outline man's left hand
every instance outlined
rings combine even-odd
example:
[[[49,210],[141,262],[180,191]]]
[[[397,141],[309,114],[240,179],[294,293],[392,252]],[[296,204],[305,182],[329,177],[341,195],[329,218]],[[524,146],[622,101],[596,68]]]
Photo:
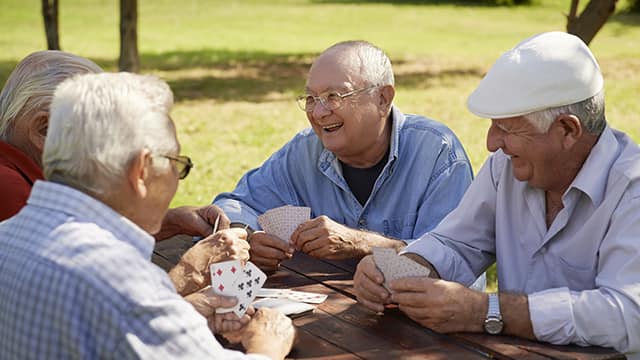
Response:
[[[216,308],[227,308],[235,306],[238,301],[234,298],[215,294],[210,287],[206,287],[183,298],[192,305],[196,310],[200,314],[207,319],[209,328],[213,333],[222,334],[231,334],[240,330],[249,322],[255,310],[251,306],[247,311],[240,319],[232,312],[221,314],[216,314]]]
[[[359,231],[347,227],[334,221],[328,217],[323,215],[301,224],[293,233],[291,237],[291,241],[296,249],[317,258],[336,259],[345,259],[365,256],[369,251],[369,247],[364,237]]]
[[[154,235],[157,240],[161,241],[176,235],[181,234],[204,237],[211,234],[215,223],[218,222],[217,230],[229,229],[230,221],[222,209],[215,205],[201,206],[203,207],[184,206],[168,210],[163,219],[160,231]]]
[[[407,316],[424,326],[441,333],[458,332],[481,332],[487,309],[487,295],[470,289],[460,284],[443,280],[424,277],[411,277],[396,280],[390,283],[391,298]]]

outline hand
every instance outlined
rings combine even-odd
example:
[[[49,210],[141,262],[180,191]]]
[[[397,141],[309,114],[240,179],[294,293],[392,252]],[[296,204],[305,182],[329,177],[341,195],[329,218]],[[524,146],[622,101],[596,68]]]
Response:
[[[250,317],[254,312],[252,306],[245,314],[242,318],[238,318],[233,312],[222,314],[216,314],[216,308],[229,308],[235,306],[237,302],[236,298],[232,297],[227,297],[215,294],[210,287],[206,287],[197,292],[191,294],[183,298],[187,301],[203,316],[207,319],[210,330],[214,333],[218,333],[223,334],[238,331],[250,322]]]
[[[212,233],[214,224],[219,217],[217,230],[221,230],[229,228],[230,221],[222,209],[215,205],[209,205],[201,207],[187,206],[169,209],[163,219],[160,231],[154,237],[160,241],[179,234],[183,234],[195,236],[206,236]]]
[[[278,311],[266,308],[261,308],[255,314],[243,331],[242,338],[242,344],[248,353],[257,353],[269,356],[273,359],[282,359],[290,352],[295,336],[295,330],[290,319]]]
[[[384,304],[388,304],[391,300],[389,292],[382,286],[384,278],[382,273],[376,268],[373,256],[369,255],[362,259],[358,265],[354,277],[354,289],[356,293],[357,299],[361,304],[370,309],[377,312],[382,312],[384,309]]]
[[[179,262],[169,273],[169,275],[175,285],[178,292],[183,295],[189,294],[210,284],[210,273],[209,266],[214,263],[230,260],[239,260],[246,262],[249,258],[249,245],[246,240],[247,234],[244,229],[236,228],[219,231],[200,241],[188,250],[182,257]]]
[[[370,250],[365,238],[361,232],[347,227],[332,220],[328,217],[323,215],[301,224],[294,232],[291,237],[292,242],[297,250],[304,252],[314,257],[330,259],[346,259],[360,257],[367,254]]]
[[[293,256],[294,248],[281,239],[261,231],[256,231],[251,235],[250,242],[250,257],[251,261],[263,270],[277,270],[278,267],[281,261],[291,258]]]
[[[470,289],[458,283],[443,280],[424,277],[420,278],[415,277],[395,280],[389,285],[392,293],[391,299],[398,304],[400,309],[410,318],[424,326],[441,333],[468,331],[472,332],[481,332],[487,309],[487,295]]]

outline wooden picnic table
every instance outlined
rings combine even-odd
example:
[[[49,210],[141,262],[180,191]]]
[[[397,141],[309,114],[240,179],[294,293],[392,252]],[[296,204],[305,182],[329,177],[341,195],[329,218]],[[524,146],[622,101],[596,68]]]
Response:
[[[279,270],[271,274],[263,287],[284,288],[325,294],[329,297],[311,313],[295,318],[293,322],[298,330],[298,338],[288,358],[295,359],[486,359],[525,359],[529,360],[570,359],[596,360],[613,359],[625,359],[625,356],[610,349],[595,347],[558,346],[511,337],[469,333],[439,334],[414,322],[393,306],[386,309],[383,315],[374,313],[357,303],[353,288],[353,274],[358,261],[329,261],[316,259],[302,253],[296,253],[293,259],[283,262]],[[191,245],[191,237],[177,237],[157,243],[153,259],[155,263],[167,270],[176,264],[180,257]]]

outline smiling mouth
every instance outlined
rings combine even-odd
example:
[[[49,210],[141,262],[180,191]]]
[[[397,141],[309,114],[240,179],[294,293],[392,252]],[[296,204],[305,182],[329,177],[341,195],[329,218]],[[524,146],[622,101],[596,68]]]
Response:
[[[343,126],[343,124],[341,123],[337,123],[335,124],[329,124],[331,125],[322,126],[323,130],[326,132],[333,132],[337,130]]]

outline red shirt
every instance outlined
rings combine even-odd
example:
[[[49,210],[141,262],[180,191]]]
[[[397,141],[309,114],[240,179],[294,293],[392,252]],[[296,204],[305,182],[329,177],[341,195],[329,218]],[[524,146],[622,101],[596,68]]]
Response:
[[[35,162],[21,151],[13,146],[4,142],[0,141],[0,221],[4,220],[14,215],[25,205],[30,193],[32,187],[35,181],[44,178],[42,170]]]

